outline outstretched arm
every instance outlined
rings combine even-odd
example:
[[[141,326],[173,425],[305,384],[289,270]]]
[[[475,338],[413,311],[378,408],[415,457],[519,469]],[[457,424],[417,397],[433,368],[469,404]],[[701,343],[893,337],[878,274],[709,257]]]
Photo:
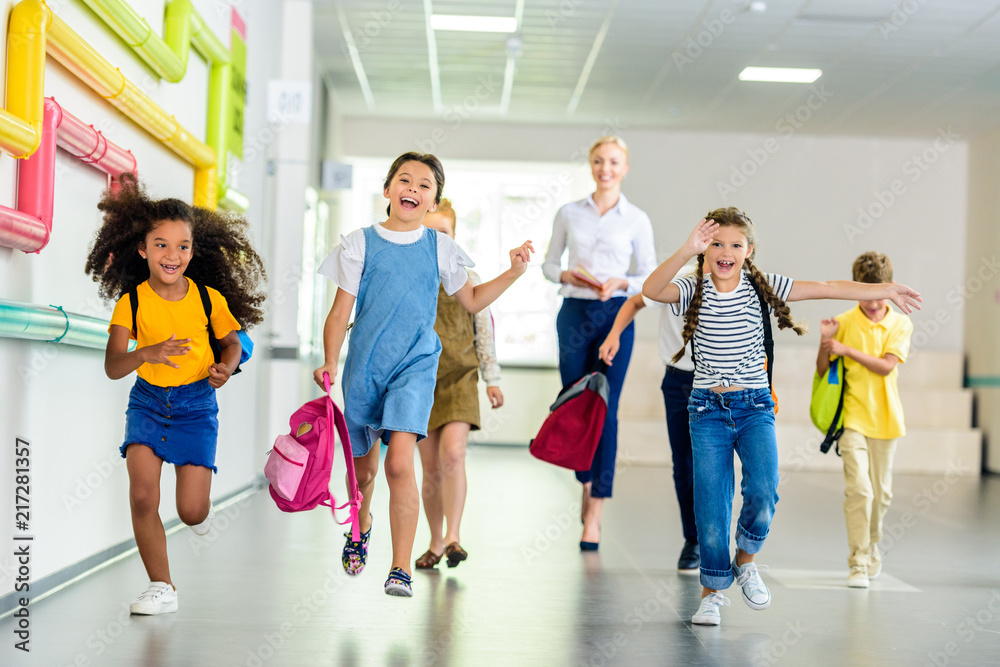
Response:
[[[636,294],[626,300],[619,310],[617,314],[611,330],[599,349],[599,358],[610,366],[620,346],[620,336],[623,331],[634,319],[639,310],[646,307],[641,294]]]
[[[511,268],[492,280],[473,286],[469,280],[454,294],[458,302],[469,312],[474,314],[479,312],[491,304],[525,272],[530,256],[534,249],[530,240],[510,251]]]
[[[690,259],[704,252],[708,247],[719,225],[716,221],[703,219],[696,226],[682,247],[653,271],[643,285],[642,294],[653,300],[665,303],[677,303],[680,298],[680,289],[671,282],[678,273]]]
[[[872,372],[884,377],[890,374],[899,362],[899,358],[891,353],[887,353],[882,357],[874,357],[832,338],[821,341],[820,354],[839,356],[849,358],[857,362]]]
[[[323,336],[324,348],[324,365],[314,371],[314,380],[320,387],[325,389],[323,382],[323,372],[329,373],[331,386],[337,375],[340,351],[346,334],[347,328],[356,297],[343,289],[338,288],[333,305],[325,323]]]
[[[891,283],[865,283],[849,281],[795,281],[786,301],[790,302],[807,300],[826,299],[856,300],[860,301],[890,299],[903,313],[910,314],[914,309],[920,310],[921,295],[903,284]]]

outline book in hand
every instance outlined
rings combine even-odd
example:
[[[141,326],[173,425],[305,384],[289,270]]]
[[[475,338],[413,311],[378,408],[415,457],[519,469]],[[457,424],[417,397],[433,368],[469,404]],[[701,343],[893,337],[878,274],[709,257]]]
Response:
[[[603,287],[602,283],[594,276],[579,264],[576,268],[571,271],[571,274],[598,289],[602,289]]]

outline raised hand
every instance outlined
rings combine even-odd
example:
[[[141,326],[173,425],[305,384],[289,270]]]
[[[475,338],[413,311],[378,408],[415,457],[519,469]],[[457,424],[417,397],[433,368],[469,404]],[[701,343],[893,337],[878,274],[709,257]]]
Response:
[[[921,309],[920,303],[922,299],[919,293],[904,285],[893,283],[887,286],[888,290],[887,296],[902,312],[907,314],[911,313],[914,309],[919,310]]]
[[[720,225],[713,220],[707,219],[702,219],[696,226],[689,236],[684,246],[695,256],[705,252],[713,240],[714,236]]]
[[[187,354],[190,350],[191,339],[189,338],[179,340],[172,334],[169,339],[153,345],[147,346],[143,348],[144,352],[143,358],[145,362],[151,364],[163,364],[173,368],[179,368],[179,365],[169,359],[173,356],[182,356]]]
[[[839,321],[834,318],[822,319],[820,330],[822,339],[829,339],[834,337],[839,329]]]
[[[530,260],[530,254],[534,252],[533,243],[529,240],[518,247],[511,250],[510,253],[511,269],[519,276],[524,273]]]

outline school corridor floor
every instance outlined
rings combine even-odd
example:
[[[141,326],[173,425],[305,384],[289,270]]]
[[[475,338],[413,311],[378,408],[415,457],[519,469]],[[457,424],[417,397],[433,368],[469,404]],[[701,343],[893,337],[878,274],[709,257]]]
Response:
[[[1000,477],[896,476],[894,504],[886,520],[885,569],[868,590],[848,589],[841,476],[827,473],[785,473],[772,533],[757,561],[770,567],[763,577],[773,593],[770,609],[752,612],[731,587],[720,628],[690,625],[701,592],[697,576],[679,575],[674,567],[682,542],[669,467],[635,467],[619,470],[614,499],[607,504],[599,553],[579,553],[579,488],[568,473],[533,460],[524,448],[471,447],[468,454],[469,496],[461,540],[471,557],[457,568],[415,572],[413,599],[391,598],[382,592],[390,560],[386,488],[381,477],[376,492],[370,561],[362,575],[350,579],[339,564],[343,532],[324,510],[289,516],[277,511],[265,489],[218,509],[211,534],[200,539],[185,527],[168,536],[172,573],[179,592],[179,612],[155,617],[129,617],[126,606],[147,584],[140,562],[134,554],[33,605],[31,654],[13,650],[13,618],[0,620],[1,665],[165,667],[169,666],[442,665],[485,667],[496,665],[1000,665]],[[414,556],[425,550],[429,534],[421,516]]]

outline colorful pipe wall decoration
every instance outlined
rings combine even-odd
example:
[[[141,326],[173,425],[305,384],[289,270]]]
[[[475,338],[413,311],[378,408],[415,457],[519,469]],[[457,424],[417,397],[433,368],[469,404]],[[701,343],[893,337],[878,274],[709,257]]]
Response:
[[[27,252],[39,252],[47,243],[51,233],[53,219],[56,145],[75,157],[110,175],[113,185],[122,173],[129,172],[136,173],[137,165],[133,155],[105,138],[101,132],[62,109],[53,98],[45,98],[39,145],[32,156],[18,163],[18,180],[17,211],[0,205],[0,244]]]
[[[99,318],[66,312],[60,307],[31,305],[0,299],[0,337],[5,337],[61,343],[100,349],[106,348],[108,337],[108,321]],[[130,341],[130,349],[134,347],[134,342]]]
[[[25,158],[37,151],[42,141],[44,72],[46,52],[150,134],[195,167],[194,204],[214,209],[220,196],[230,203],[246,202],[245,195],[228,192],[217,155],[226,157],[225,138],[231,71],[228,54],[187,0],[173,0],[169,5],[166,26],[168,41],[159,40],[142,20],[124,2],[88,0],[98,12],[142,57],[158,63],[153,70],[181,77],[186,72],[187,46],[193,44],[212,64],[208,135],[214,146],[199,141],[75,33],[41,0],[22,0],[12,11],[8,33],[7,108],[0,111],[0,147],[15,157]],[[36,222],[23,216],[13,215],[7,210],[0,220],[0,243],[17,247],[27,245],[36,251],[44,245],[48,232],[40,229]],[[173,57],[166,57],[160,45],[165,45]],[[13,238],[12,243],[3,243],[6,237]]]

